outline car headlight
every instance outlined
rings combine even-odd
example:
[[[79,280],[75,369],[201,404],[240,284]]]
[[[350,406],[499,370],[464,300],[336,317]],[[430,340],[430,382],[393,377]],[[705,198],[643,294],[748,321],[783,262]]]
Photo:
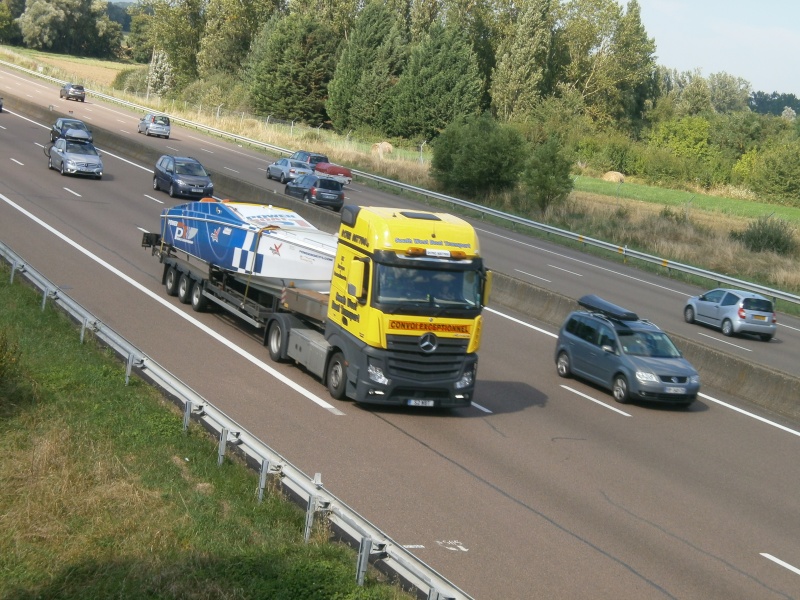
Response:
[[[698,375],[694,375],[689,378],[690,383],[696,384],[700,384],[700,376]]]
[[[370,380],[378,384],[383,385],[389,385],[392,381],[384,375],[383,368],[379,366],[373,364],[369,364],[367,372]]]
[[[75,168],[76,166],[76,162],[72,159],[67,159],[65,162],[68,168]]]
[[[177,178],[175,180],[174,178],[174,183],[179,186],[186,186],[187,184],[184,180]]]
[[[462,376],[454,385],[455,389],[463,389],[469,387],[473,385],[475,380],[475,372],[478,364],[474,364],[471,368],[466,371]]]
[[[654,373],[642,371],[636,371],[636,378],[641,382],[659,382],[659,379]]]

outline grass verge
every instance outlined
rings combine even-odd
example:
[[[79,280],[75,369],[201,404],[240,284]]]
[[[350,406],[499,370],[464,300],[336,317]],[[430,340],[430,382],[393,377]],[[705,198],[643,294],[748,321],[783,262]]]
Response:
[[[111,353],[90,340],[82,346],[77,330],[64,314],[52,309],[41,310],[41,298],[26,285],[8,283],[10,273],[4,264],[0,268],[0,437],[4,440],[4,456],[0,464],[0,599],[178,598],[189,599],[397,599],[410,598],[370,569],[364,588],[355,584],[355,553],[344,545],[330,542],[324,525],[315,532],[309,545],[303,541],[304,512],[272,488],[261,504],[256,500],[257,476],[237,461],[228,459],[218,468],[215,444],[198,424],[182,433],[182,415],[153,388],[136,378],[126,387],[124,368]]]

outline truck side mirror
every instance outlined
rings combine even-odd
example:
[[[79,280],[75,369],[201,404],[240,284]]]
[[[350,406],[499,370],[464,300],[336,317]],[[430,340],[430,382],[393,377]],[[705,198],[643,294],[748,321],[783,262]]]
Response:
[[[348,295],[361,299],[364,294],[364,284],[365,262],[355,259],[350,262],[350,268],[347,279],[347,291]]]
[[[481,306],[488,306],[492,285],[492,271],[486,270],[483,282],[481,297]]]

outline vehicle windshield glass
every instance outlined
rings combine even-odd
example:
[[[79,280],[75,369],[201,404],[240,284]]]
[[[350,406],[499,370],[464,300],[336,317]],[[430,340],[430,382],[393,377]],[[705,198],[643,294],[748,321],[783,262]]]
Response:
[[[627,331],[617,331],[622,348],[627,355],[661,358],[676,358],[680,357],[680,353],[671,340],[664,332],[636,331],[629,330]]]
[[[83,122],[77,121],[65,121],[62,126],[62,130],[65,131],[72,129],[87,131],[89,131]]]
[[[772,304],[770,300],[753,298],[746,298],[743,302],[743,309],[761,312],[773,312]]]
[[[386,304],[416,306],[423,304],[439,307],[464,308],[476,308],[480,306],[480,278],[477,271],[446,271],[429,269],[391,266],[376,264],[376,291],[374,297],[378,303]]]
[[[196,176],[206,176],[207,174],[204,168],[199,163],[193,162],[176,162],[175,169],[175,173],[178,174]]]
[[[83,142],[75,142],[67,141],[66,146],[66,152],[69,153],[84,155],[98,155],[97,150],[91,144]]]

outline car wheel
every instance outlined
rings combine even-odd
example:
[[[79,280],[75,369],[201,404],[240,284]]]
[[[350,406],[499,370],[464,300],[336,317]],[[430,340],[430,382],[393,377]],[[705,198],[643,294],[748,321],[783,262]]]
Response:
[[[275,362],[283,362],[284,359],[282,354],[283,346],[284,332],[282,324],[280,320],[274,320],[270,326],[267,338],[267,345],[270,358]]]
[[[169,267],[165,279],[165,289],[168,296],[176,296],[178,293],[178,286],[180,278],[180,273],[173,267]]]
[[[182,274],[179,280],[178,287],[178,291],[177,295],[179,300],[182,304],[189,304],[191,301],[192,288],[194,287],[194,282],[188,275]]]
[[[760,339],[765,342],[769,342],[772,338],[773,336],[770,334],[760,334]]]
[[[53,169],[52,158],[49,158],[48,161],[48,169]]]
[[[96,175],[95,178],[96,180],[100,180],[102,177],[102,175]]]
[[[612,388],[612,392],[615,399],[618,403],[623,404],[628,403],[630,399],[629,395],[628,382],[624,375],[619,374],[615,376]]]
[[[85,102],[85,98],[81,98],[80,100],[81,102]]]
[[[287,180],[284,173],[282,171],[280,177],[279,181],[281,184],[285,184]]]
[[[191,297],[191,303],[192,309],[196,312],[206,312],[209,302],[208,298],[203,294],[204,286],[201,282],[197,282],[192,286]]]
[[[144,131],[145,136],[148,137],[149,137],[150,133],[149,135],[149,129],[147,128],[145,128]]]
[[[291,195],[290,193],[290,189],[288,185],[286,185],[284,189],[284,194],[287,195]]]
[[[309,194],[305,194],[303,199],[306,203],[310,203],[311,201],[310,196]]]
[[[337,400],[343,399],[345,395],[346,381],[346,368],[344,358],[341,352],[335,352],[331,358],[328,365],[326,381],[329,392],[332,397]]]
[[[157,177],[154,176],[153,179],[153,189],[157,191],[159,191],[159,186],[158,182]]]
[[[267,180],[271,180],[272,178],[269,168],[267,168],[266,173],[266,178]]]
[[[731,320],[725,319],[722,324],[721,329],[723,335],[727,337],[732,336],[734,332],[733,327]]]
[[[684,318],[686,322],[691,324],[695,322],[695,316],[694,309],[690,306],[686,306],[684,310]]]
[[[171,182],[168,191],[168,195],[172,198],[174,198],[176,194],[175,195],[174,184],[172,183]]]
[[[571,368],[570,361],[569,357],[567,353],[562,351],[558,356],[556,364],[557,368],[557,372],[560,377],[565,378],[569,378],[571,375]]]
[[[64,162],[62,161],[60,165],[60,174],[65,177],[66,173],[64,169]]]

